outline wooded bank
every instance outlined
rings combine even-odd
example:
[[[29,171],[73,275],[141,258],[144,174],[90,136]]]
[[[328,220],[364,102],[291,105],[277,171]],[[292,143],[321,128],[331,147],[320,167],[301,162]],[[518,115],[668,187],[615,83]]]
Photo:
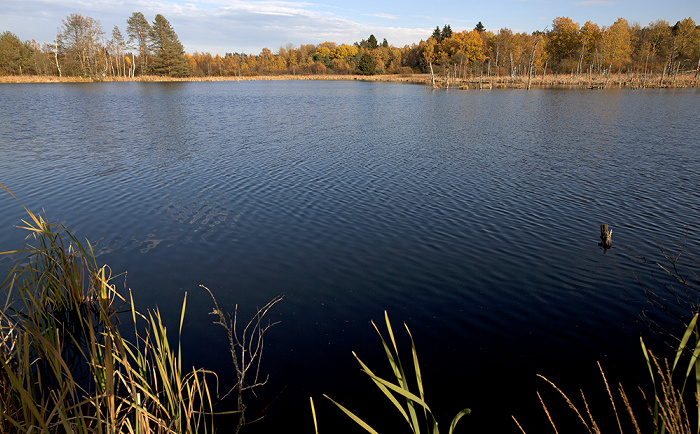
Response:
[[[497,32],[486,30],[480,22],[473,30],[453,31],[450,26],[438,27],[425,40],[401,47],[392,46],[385,38],[381,44],[374,35],[353,44],[329,42],[296,46],[289,43],[275,51],[264,47],[259,54],[239,53],[187,53],[167,19],[159,14],[151,24],[140,11],[126,19],[126,39],[117,25],[112,30],[111,39],[107,39],[99,21],[76,14],[69,15],[58,30],[55,40],[42,44],[32,40],[24,42],[10,32],[0,33],[0,75],[29,75],[87,77],[95,81],[118,77],[150,80],[149,75],[176,77],[225,78],[239,80],[243,77],[278,76],[384,75],[395,74],[389,81],[405,81],[405,75],[435,73],[437,86],[441,82],[472,82],[478,78],[481,87],[486,79],[491,86],[518,87],[522,76],[529,77],[531,85],[604,87],[619,86],[686,86],[690,82],[683,77],[700,72],[700,28],[690,16],[673,24],[660,19],[645,26],[620,18],[608,27],[589,22],[580,25],[567,17],[557,17],[543,30],[529,34],[501,28]]]

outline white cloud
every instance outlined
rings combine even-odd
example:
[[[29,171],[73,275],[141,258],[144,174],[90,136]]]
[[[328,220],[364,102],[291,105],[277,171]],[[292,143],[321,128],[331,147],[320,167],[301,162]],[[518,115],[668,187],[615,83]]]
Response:
[[[398,46],[415,43],[428,37],[433,30],[419,23],[396,26],[382,26],[380,21],[369,18],[350,9],[303,1],[255,0],[91,0],[22,0],[18,2],[8,2],[0,16],[0,29],[12,31],[24,40],[35,39],[39,42],[51,42],[64,19],[72,12],[98,19],[107,35],[116,24],[126,37],[126,20],[135,12],[142,12],[150,22],[160,13],[171,22],[187,52],[208,52],[222,54],[229,52],[259,53],[264,46],[274,50],[289,43],[298,46],[302,44],[316,44],[327,41],[352,44],[373,34],[380,40],[386,38],[390,44]],[[371,16],[383,19],[399,19],[389,14],[378,13]]]
[[[617,3],[616,2],[605,0],[586,0],[588,1],[584,1],[576,3],[577,6],[609,6],[614,5]]]
[[[376,13],[378,14],[363,14],[366,16],[370,16],[380,18],[389,19],[393,20],[397,19],[397,17],[393,15],[381,13]]]

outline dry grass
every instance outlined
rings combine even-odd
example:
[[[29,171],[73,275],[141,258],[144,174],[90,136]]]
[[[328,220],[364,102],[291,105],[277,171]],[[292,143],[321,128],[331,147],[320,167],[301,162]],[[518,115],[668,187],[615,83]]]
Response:
[[[695,315],[688,326],[677,349],[675,359],[671,365],[668,360],[660,360],[640,341],[651,379],[652,389],[648,399],[642,388],[641,392],[648,405],[648,413],[651,418],[650,422],[654,433],[667,434],[697,434],[700,430],[700,404],[698,400],[700,393],[700,364],[698,360],[700,353],[700,335],[697,328],[698,315]],[[638,416],[634,412],[624,388],[618,383],[617,391],[619,396],[612,393],[607,379],[600,364],[598,364],[617,425],[609,431],[625,432],[620,417],[626,413],[630,424],[629,429],[637,434],[641,434]],[[591,411],[583,391],[580,390],[581,401],[578,405],[557,386],[542,375],[537,375],[556,391],[573,412],[578,420],[590,434],[600,434],[603,430],[596,421]],[[559,432],[547,406],[541,395],[537,393],[544,411],[555,433]],[[681,359],[688,360],[685,369],[679,369]],[[695,390],[686,392],[686,386],[695,382]],[[688,410],[695,410],[698,418],[692,419]],[[620,401],[624,410],[620,411],[616,402]],[[694,336],[695,344],[690,344],[690,338]],[[516,423],[523,433],[525,432],[516,419]]]
[[[194,77],[178,78],[150,75],[138,76],[134,78],[116,77],[105,77],[99,81],[112,82],[199,82],[224,81],[271,81],[294,80],[341,81],[368,81],[391,82],[429,83],[429,75],[423,74],[399,75],[375,75],[371,76],[355,75],[335,75],[331,74],[293,75],[287,75],[228,76]],[[92,79],[80,77],[65,77],[25,75],[23,76],[0,76],[0,83],[57,83],[90,82],[97,81]]]
[[[532,88],[576,88],[591,89],[614,88],[677,88],[700,87],[700,78],[696,72],[691,71],[678,74],[675,78],[666,76],[662,84],[660,74],[649,74],[645,77],[638,73],[613,74],[607,78],[602,75],[556,75],[552,74],[535,76],[532,80]],[[117,77],[105,77],[99,81],[114,82],[126,81],[143,82],[158,82],[257,81],[301,80],[334,81],[360,81],[405,83],[431,85],[431,74],[387,74],[379,75],[307,74],[289,75],[225,76],[175,78],[147,75],[133,78]],[[464,89],[525,89],[527,82],[527,76],[478,76],[454,79],[452,76],[447,82],[444,76],[436,75],[437,87],[444,87]],[[49,83],[92,82],[96,80],[78,77],[28,76],[0,76],[0,83]]]

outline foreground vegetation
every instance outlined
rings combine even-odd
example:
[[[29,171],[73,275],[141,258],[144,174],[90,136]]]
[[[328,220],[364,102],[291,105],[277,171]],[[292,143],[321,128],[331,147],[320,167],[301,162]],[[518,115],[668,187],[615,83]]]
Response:
[[[317,45],[305,44],[298,47],[288,44],[277,49],[263,48],[259,54],[227,53],[223,56],[209,53],[187,53],[167,19],[158,13],[151,23],[138,11],[126,20],[126,37],[116,25],[108,38],[97,20],[74,13],[65,18],[53,42],[22,41],[10,32],[0,33],[0,75],[26,75],[82,77],[93,80],[103,80],[112,77],[132,78],[150,75],[173,77],[233,77],[291,75],[322,75],[429,74],[442,77],[447,81],[483,79],[490,81],[553,74],[558,77],[567,76],[580,80],[608,82],[624,74],[637,76],[642,86],[676,84],[678,77],[693,74],[696,84],[700,67],[700,28],[690,16],[675,23],[658,20],[645,26],[621,18],[608,26],[587,22],[582,25],[566,17],[557,17],[544,29],[531,34],[514,32],[506,27],[494,32],[485,29],[481,22],[472,30],[454,32],[449,25],[438,27],[424,40],[401,47],[393,46],[385,39],[380,43],[374,35],[353,44],[326,42]]]
[[[183,300],[177,339],[168,333],[158,309],[142,314],[136,310],[130,293],[126,299],[113,286],[108,266],[98,266],[89,242],[82,243],[65,228],[52,224],[25,208],[28,217],[22,228],[29,232],[26,249],[0,253],[17,257],[0,287],[3,303],[0,314],[0,433],[45,433],[205,433],[214,431],[213,410],[218,391],[218,379],[215,373],[204,369],[183,367],[179,336],[182,332],[187,296]],[[262,322],[266,313],[280,298],[276,298],[258,311],[240,334],[236,330],[237,318],[235,313],[227,317],[214,300],[216,320],[226,331],[238,380],[231,390],[238,395],[236,410],[229,412],[238,414],[238,431],[246,421],[243,394],[266,383],[258,378],[263,335],[272,324]]]
[[[667,360],[659,358],[645,346],[644,341],[640,338],[641,349],[648,369],[651,389],[640,387],[640,391],[649,408],[635,408],[631,403],[630,397],[621,383],[612,389],[599,362],[598,364],[610,405],[610,410],[618,426],[608,428],[621,433],[632,432],[639,434],[646,432],[645,427],[649,427],[654,434],[690,434],[700,432],[700,333],[697,312],[687,326],[678,344],[672,364]],[[400,360],[399,352],[389,318],[385,311],[385,320],[390,346],[376,325],[372,323],[379,336],[394,379],[387,380],[378,376],[353,352],[362,369],[383,394],[398,411],[413,433],[438,433],[438,423],[426,402],[425,391],[415,344],[407,325],[406,330],[410,337],[413,373],[412,377],[407,374]],[[571,398],[555,384],[542,375],[537,376],[555,390],[571,411],[570,416],[590,434],[607,432],[606,427],[598,423],[599,414],[593,414],[583,389],[580,390],[580,399]],[[350,410],[328,396],[324,395],[329,400],[355,423],[370,433],[377,434],[376,430]],[[544,398],[537,392],[543,410],[555,433],[559,432],[558,427],[562,421],[554,419]],[[472,412],[467,408],[458,412],[450,424],[448,432],[452,434],[461,418]],[[310,403],[315,432],[319,432],[316,409],[312,397]],[[527,432],[513,415],[513,420],[522,433]],[[575,425],[568,421],[563,421],[569,427]],[[550,406],[559,404],[549,402]]]
[[[555,403],[536,392],[544,413],[555,434],[578,425],[591,434],[599,434],[603,432],[671,434],[700,434],[700,328],[698,322],[700,314],[700,276],[697,272],[700,262],[686,250],[685,242],[678,242],[678,252],[672,253],[658,245],[666,262],[650,261],[643,257],[633,258],[638,262],[654,266],[652,272],[661,270],[661,275],[652,277],[657,289],[642,285],[651,305],[667,314],[681,325],[682,335],[680,340],[667,330],[659,329],[657,324],[650,322],[657,332],[661,332],[675,348],[673,362],[659,357],[647,347],[640,336],[640,345],[649,375],[647,385],[638,387],[642,405],[633,403],[631,396],[622,384],[610,384],[600,363],[598,365],[609,404],[608,414],[595,413],[592,408],[601,409],[586,398],[587,391],[580,389],[573,398],[543,375],[537,375],[547,387],[551,387],[556,393],[558,399]],[[392,326],[385,311],[385,324],[390,339],[386,340],[376,325],[372,323],[379,336],[394,379],[389,380],[379,377],[353,352],[364,374],[368,376],[403,418],[413,433],[438,433],[438,424],[426,401],[425,389],[415,345],[408,326],[404,324],[410,338],[413,375],[408,375],[401,362]],[[373,434],[378,432],[349,409],[325,394],[324,396],[360,427]],[[467,408],[458,412],[451,422],[448,433],[452,434],[461,418],[472,412]],[[316,409],[311,398],[311,411],[316,434],[319,430]],[[562,401],[569,411],[568,415],[560,411],[554,416],[550,409],[561,406]],[[513,415],[513,421],[523,434],[527,432]],[[614,425],[608,426],[601,423],[601,419],[614,421]]]

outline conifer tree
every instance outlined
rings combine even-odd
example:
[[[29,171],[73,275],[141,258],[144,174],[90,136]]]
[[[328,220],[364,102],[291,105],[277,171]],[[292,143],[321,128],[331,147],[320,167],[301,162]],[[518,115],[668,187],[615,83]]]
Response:
[[[191,75],[185,56],[185,51],[169,21],[159,13],[155,18],[150,31],[151,49],[153,53],[153,58],[151,66],[151,70],[158,75],[166,75],[172,77],[183,77]]]
[[[376,38],[372,33],[368,38],[367,43],[368,48],[372,50],[377,48],[378,46],[378,42]]]
[[[13,33],[9,31],[5,31],[0,36],[0,74],[7,75],[21,75],[27,73],[36,73],[31,63],[31,58],[34,53],[34,49],[26,42],[21,42],[19,38]]]
[[[453,34],[453,32],[450,25],[448,24],[446,24],[443,28],[442,32],[441,33],[441,40],[449,39]]]
[[[436,42],[439,43],[442,41],[442,34],[440,29],[439,26],[436,26],[436,27],[432,34],[432,38],[435,39]]]

